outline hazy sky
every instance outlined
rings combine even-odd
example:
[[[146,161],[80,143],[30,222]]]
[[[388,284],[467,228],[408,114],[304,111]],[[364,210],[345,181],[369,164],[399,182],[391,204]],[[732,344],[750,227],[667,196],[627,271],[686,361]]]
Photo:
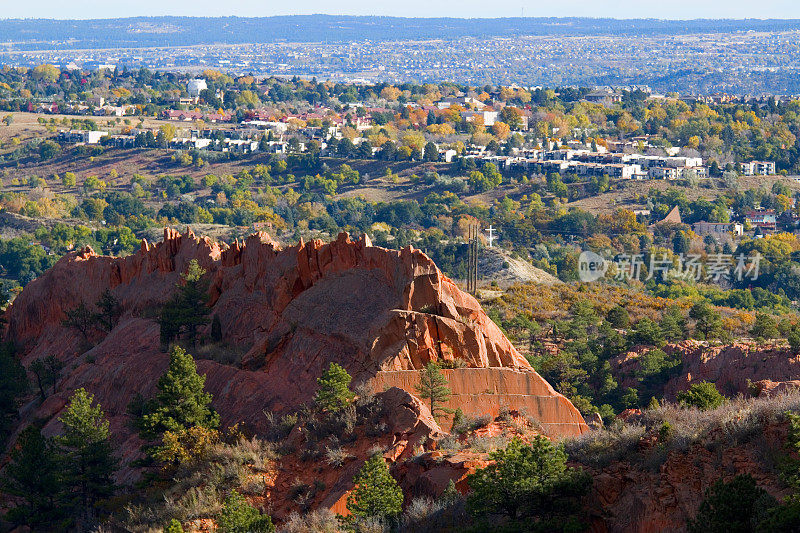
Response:
[[[484,0],[447,0],[443,1],[417,0],[394,1],[380,0],[307,0],[299,2],[268,0],[36,0],[27,2],[16,0],[0,0],[0,18],[110,18],[134,16],[178,15],[191,16],[264,16],[288,14],[310,14],[317,13],[371,15],[484,17],[519,16],[586,16],[590,17],[687,19],[696,18],[800,18],[800,0],[673,0],[669,2],[646,0],[540,0],[535,2],[514,0],[497,0],[488,2]]]

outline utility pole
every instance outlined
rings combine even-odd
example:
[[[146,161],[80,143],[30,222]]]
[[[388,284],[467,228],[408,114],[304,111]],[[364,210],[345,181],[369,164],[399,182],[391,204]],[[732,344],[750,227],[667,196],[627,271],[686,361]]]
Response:
[[[468,254],[467,277],[467,291],[473,295],[477,294],[477,281],[478,277],[477,273],[478,267],[478,225],[470,225],[468,228]]]

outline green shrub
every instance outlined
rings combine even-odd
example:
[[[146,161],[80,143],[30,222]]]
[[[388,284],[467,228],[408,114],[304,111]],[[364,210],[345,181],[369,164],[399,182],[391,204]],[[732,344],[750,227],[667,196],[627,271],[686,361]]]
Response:
[[[618,305],[611,308],[607,313],[606,318],[610,324],[612,326],[616,328],[626,328],[629,324],[630,321],[628,311],[623,307]]]
[[[176,519],[172,519],[170,523],[164,528],[164,533],[184,533],[184,530],[180,521]]]
[[[638,321],[628,333],[628,341],[630,345],[642,344],[656,346],[661,346],[664,342],[664,336],[658,325],[652,320],[645,317]]]
[[[224,533],[270,533],[275,531],[275,528],[270,517],[261,513],[247,502],[244,497],[234,490],[226,499],[221,512],[218,518],[218,525],[220,530]]]
[[[705,497],[695,518],[688,521],[688,529],[690,533],[747,533],[759,531],[758,523],[764,511],[775,506],[777,502],[763,489],[757,486],[755,481],[748,473],[737,476],[727,483],[720,480],[716,481],[705,493]]]
[[[755,322],[750,332],[753,337],[759,339],[772,339],[778,337],[779,335],[777,324],[773,316],[768,314],[760,312],[756,314]]]
[[[714,384],[709,382],[704,381],[693,385],[686,391],[682,391],[677,394],[677,400],[683,405],[689,407],[695,407],[703,411],[717,408],[724,403],[725,397],[721,395]]]
[[[700,338],[707,339],[717,338],[722,332],[722,319],[718,311],[706,301],[704,300],[695,304],[690,310],[689,317],[695,320],[695,328],[697,333]]]
[[[497,450],[490,456],[494,463],[470,475],[467,479],[472,491],[468,499],[468,510],[477,518],[495,514],[505,515],[512,520],[534,520],[546,530],[558,531],[579,508],[580,498],[590,489],[591,477],[582,470],[566,467],[567,456],[562,447],[554,445],[549,439],[537,435],[529,446],[517,438],[512,440],[504,450]]]

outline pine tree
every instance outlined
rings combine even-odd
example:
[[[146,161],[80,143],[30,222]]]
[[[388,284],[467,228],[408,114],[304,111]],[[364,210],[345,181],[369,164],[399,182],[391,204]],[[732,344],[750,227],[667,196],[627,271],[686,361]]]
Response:
[[[144,415],[142,422],[142,435],[145,440],[155,439],[166,431],[178,432],[193,426],[199,426],[211,429],[217,428],[219,424],[219,416],[210,406],[212,399],[211,394],[204,391],[206,377],[198,375],[194,358],[181,348],[176,346],[171,350],[169,369],[158,381],[158,392],[155,399],[155,406],[152,411]]]
[[[2,487],[5,492],[20,499],[20,503],[8,513],[7,518],[17,524],[24,524],[37,529],[48,530],[46,526],[54,521],[58,515],[57,510],[57,496],[61,487],[59,476],[61,466],[54,443],[42,435],[38,427],[30,426],[21,432],[16,444],[10,453],[10,461],[3,472]]]
[[[346,407],[354,397],[354,393],[349,388],[351,377],[345,369],[336,363],[331,363],[329,367],[317,381],[320,388],[315,398],[315,403],[320,409],[335,412],[340,411]]]
[[[772,339],[778,337],[779,333],[775,319],[770,314],[758,312],[756,316],[755,322],[750,332],[752,336],[758,339]]]
[[[468,507],[474,515],[504,514],[513,519],[555,520],[550,524],[563,524],[563,520],[579,507],[580,497],[587,492],[592,479],[583,471],[566,466],[567,456],[562,447],[555,445],[545,437],[536,435],[529,446],[519,439],[512,440],[505,450],[497,450],[490,455],[493,463],[469,476],[467,480],[472,490],[468,498]],[[546,531],[557,529],[542,527],[536,530]]]
[[[753,477],[748,474],[740,474],[727,483],[720,478],[705,492],[705,496],[694,519],[689,519],[687,524],[689,533],[723,532],[740,533],[763,531],[757,524],[759,518],[763,518],[764,510],[776,507],[777,501],[763,489],[759,487]]]
[[[215,314],[212,319],[210,337],[212,341],[217,343],[221,342],[223,337],[222,332],[222,327],[219,315]]]
[[[0,348],[0,449],[4,449],[6,440],[13,421],[18,416],[19,398],[28,391],[28,383],[25,370],[16,358],[14,348],[11,343],[1,343]]]
[[[658,346],[664,345],[664,335],[658,324],[654,321],[644,316],[629,330],[627,335],[628,341],[631,346],[639,344]]]
[[[796,327],[793,327],[787,332],[786,337],[792,351],[795,354],[800,352],[800,328]]]
[[[618,305],[611,308],[608,312],[606,316],[609,323],[615,328],[624,328],[628,327],[630,320],[629,315],[627,311],[624,307]]]
[[[207,323],[210,310],[207,305],[209,298],[208,290],[209,284],[208,280],[204,279],[205,271],[196,260],[191,260],[185,273],[181,275],[182,283],[177,284],[177,292],[169,302],[163,307],[159,321],[161,329],[161,342],[165,345],[182,335],[190,346],[195,346],[199,327]]]
[[[444,502],[451,503],[458,501],[461,497],[461,495],[456,488],[453,479],[450,479],[445,489],[440,496],[439,499]]]
[[[224,533],[272,533],[275,529],[270,516],[261,514],[258,510],[249,504],[244,497],[234,490],[226,499],[218,520],[220,530]]]
[[[685,232],[681,231],[677,231],[674,236],[672,241],[673,245],[673,251],[677,254],[685,254],[689,252],[690,245],[691,243],[689,238]]]
[[[52,393],[56,393],[56,387],[61,371],[64,367],[64,363],[59,360],[52,354],[46,357],[37,359],[31,363],[30,370],[35,376],[41,399],[44,400],[47,396],[46,388],[52,387]]]
[[[403,493],[397,482],[391,475],[382,455],[377,452],[367,460],[353,479],[355,488],[348,497],[346,506],[352,515],[361,518],[387,518],[397,516],[401,511],[403,499]]]
[[[454,411],[451,428],[451,433],[459,433],[463,432],[466,418],[463,412],[462,408],[459,407]]]
[[[111,331],[114,327],[122,311],[119,301],[113,295],[108,288],[102,294],[96,305],[99,311],[94,316],[95,321],[106,331]]]
[[[446,378],[442,373],[440,368],[436,363],[430,362],[426,366],[421,375],[420,383],[415,387],[421,398],[428,400],[431,413],[435,418],[439,415],[451,412],[442,406],[450,397],[451,392],[448,386],[448,382]]]
[[[64,427],[63,434],[55,438],[64,455],[63,488],[68,504],[74,511],[73,516],[77,517],[84,527],[93,522],[96,516],[98,502],[113,495],[114,491],[113,475],[117,468],[117,460],[113,457],[109,439],[109,423],[100,405],[93,405],[94,397],[82,388],[75,391],[65,412],[59,419]]]
[[[66,311],[66,317],[61,323],[66,327],[73,328],[79,331],[83,337],[88,343],[88,335],[95,323],[95,319],[93,314],[88,308],[85,303],[81,302],[76,308]]]
[[[695,407],[703,411],[717,408],[725,402],[725,397],[719,392],[714,383],[704,381],[691,385],[688,390],[677,392],[676,398],[683,406]]]
[[[701,333],[704,339],[711,339],[719,336],[722,331],[722,319],[718,311],[705,301],[700,301],[690,309],[689,316],[696,321],[695,326],[697,332]]]
[[[672,306],[663,313],[660,321],[659,326],[663,333],[666,340],[670,341],[683,339],[686,334],[686,320],[679,308]]]

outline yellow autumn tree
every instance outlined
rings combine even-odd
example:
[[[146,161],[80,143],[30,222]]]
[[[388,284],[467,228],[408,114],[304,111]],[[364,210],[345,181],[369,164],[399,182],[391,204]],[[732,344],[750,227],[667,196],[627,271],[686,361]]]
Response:
[[[33,68],[31,75],[34,80],[39,81],[43,81],[52,83],[58,80],[61,71],[53,65],[49,64],[43,64]]]
[[[396,101],[402,92],[397,87],[391,86],[387,86],[380,91],[380,97],[388,101]]]
[[[504,140],[509,137],[511,129],[510,129],[509,125],[500,121],[496,121],[492,126],[492,131],[495,136],[500,139]]]

